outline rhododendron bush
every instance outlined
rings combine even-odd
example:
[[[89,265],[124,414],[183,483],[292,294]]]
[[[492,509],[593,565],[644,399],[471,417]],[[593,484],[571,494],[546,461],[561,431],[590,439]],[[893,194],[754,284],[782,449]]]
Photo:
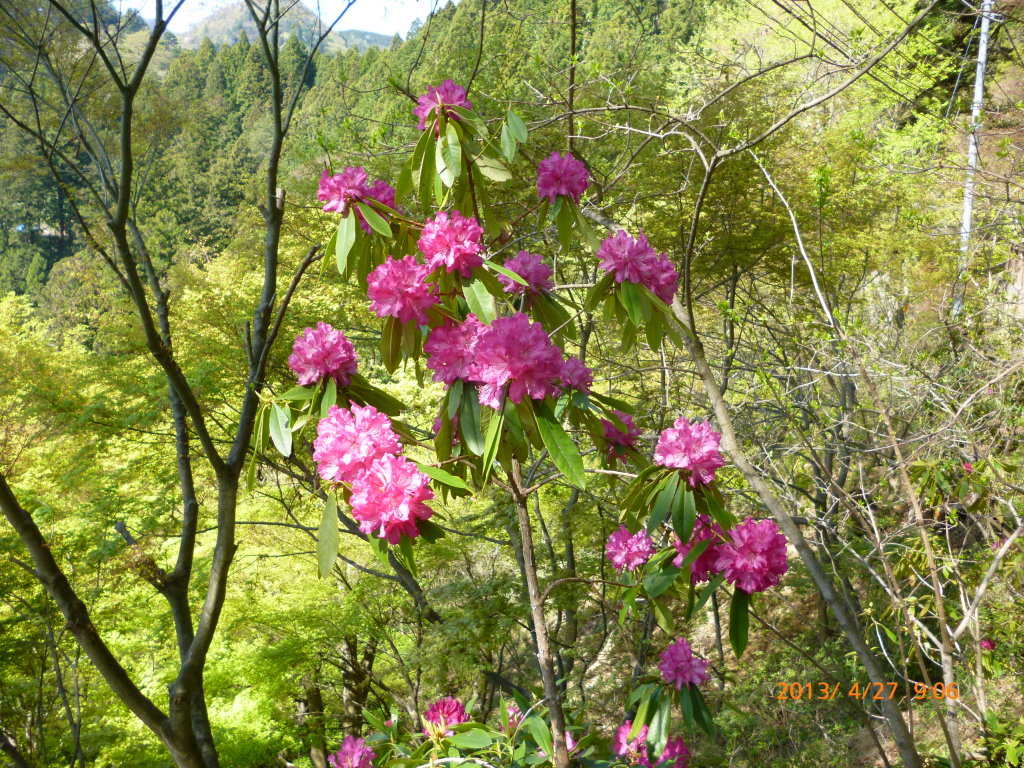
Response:
[[[645,601],[670,642],[660,661],[660,675],[642,679],[627,702],[637,710],[612,749],[598,749],[557,696],[550,652],[538,637],[538,661],[544,681],[544,701],[503,703],[498,728],[474,722],[461,701],[446,696],[424,710],[422,735],[400,727],[395,716],[370,738],[393,761],[414,760],[433,750],[515,758],[532,749],[533,760],[602,759],[644,765],[686,765],[690,749],[670,728],[675,710],[685,726],[714,734],[714,721],[700,688],[709,680],[709,661],[696,656],[686,638],[689,620],[719,588],[731,591],[730,640],[737,657],[747,646],[747,611],[753,595],[775,584],[787,570],[786,541],[772,521],[735,520],[714,481],[725,463],[713,425],[684,415],[658,436],[651,460],[638,451],[643,419],[628,401],[598,392],[586,361],[565,352],[566,342],[577,343],[576,317],[595,311],[620,325],[626,348],[642,333],[654,350],[687,334],[669,307],[678,289],[678,274],[668,257],[651,246],[644,234],[618,229],[600,242],[579,206],[590,183],[586,166],[572,154],[554,152],[531,171],[518,152],[530,139],[527,127],[514,111],[489,121],[474,112],[461,86],[448,80],[421,96],[415,111],[421,133],[392,188],[383,179],[370,184],[365,169],[348,167],[321,177],[319,197],[339,221],[326,250],[341,276],[364,286],[369,307],[381,321],[380,362],[388,372],[410,368],[422,384],[427,370],[445,388],[437,407],[430,461],[412,461],[403,448],[428,446],[401,419],[406,406],[368,383],[345,335],[323,322],[299,335],[289,362],[299,385],[264,403],[256,438],[288,456],[294,431],[315,430],[314,459],[326,502],[318,537],[319,572],[326,577],[338,558],[338,508],[347,510],[384,566],[393,558],[415,575],[417,550],[446,535],[435,522],[434,500],[473,494],[494,483],[522,508],[532,492],[520,469],[531,452],[542,452],[563,481],[582,491],[602,472],[632,478],[618,493],[620,525],[607,541],[607,556],[616,576],[621,623]],[[490,202],[493,189],[513,180],[513,169],[536,176],[536,195],[528,204],[539,229],[553,223],[558,243],[550,253],[508,247],[508,223]],[[577,241],[583,244],[599,277],[580,307],[557,292],[551,262]],[[334,760],[355,768],[367,753],[348,742]],[[530,592],[537,633],[546,638],[543,597]],[[519,518],[525,549],[531,547],[528,514]]]

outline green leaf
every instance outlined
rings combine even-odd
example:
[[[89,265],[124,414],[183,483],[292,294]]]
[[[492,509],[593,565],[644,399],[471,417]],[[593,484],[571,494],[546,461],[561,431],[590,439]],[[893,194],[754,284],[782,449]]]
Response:
[[[568,251],[572,243],[572,231],[573,217],[569,204],[563,204],[559,209],[555,216],[559,241],[563,251]]]
[[[274,403],[272,407],[272,411],[270,421],[270,432],[272,441],[279,452],[286,457],[290,456],[292,447],[292,435],[290,427],[290,413],[288,409],[281,408],[278,404]]]
[[[662,594],[669,588],[681,571],[683,569],[670,565],[656,573],[646,576],[643,580],[644,587],[650,597],[654,598]]]
[[[599,250],[601,243],[590,224],[586,219],[577,203],[572,202],[571,209],[578,230],[584,239],[591,251],[595,253]]]
[[[531,734],[538,745],[548,755],[550,760],[553,760],[552,737],[548,725],[544,720],[537,716],[531,716],[527,721],[528,728]]]
[[[542,440],[556,466],[571,483],[579,488],[584,489],[586,484],[583,463],[575,443],[570,439],[545,402],[539,400],[534,402],[534,410]]]
[[[463,385],[463,396],[460,414],[459,428],[467,448],[475,455],[482,455],[485,447],[484,438],[481,431],[480,420],[480,405],[477,391],[474,385],[467,383]]]
[[[712,714],[706,703],[698,686],[690,685],[688,686],[693,708],[694,718],[697,723],[707,734],[713,738],[715,733],[714,723]]]
[[[686,622],[694,614],[702,608],[710,598],[713,593],[723,582],[725,577],[724,573],[720,573],[711,580],[704,588],[696,604],[688,612],[685,618]]]
[[[501,427],[504,419],[505,403],[503,402],[501,408],[492,414],[489,422],[485,448],[484,450],[482,466],[483,470],[483,483],[486,484],[492,466],[497,453],[501,432]]]
[[[733,591],[732,600],[730,608],[730,625],[729,632],[730,642],[737,658],[741,657],[748,643],[749,622],[748,607],[749,602],[748,595],[737,587]]]
[[[646,743],[651,749],[652,754],[659,755],[663,752],[667,743],[669,730],[671,723],[671,708],[672,702],[669,696],[663,696],[651,722],[647,737]]]
[[[488,136],[486,124],[480,117],[471,111],[463,107],[452,105],[447,105],[446,109],[451,113],[457,114],[465,124],[472,128],[473,132],[484,137]]]
[[[360,212],[372,229],[387,238],[392,238],[393,234],[390,226],[386,220],[370,206],[358,201],[357,205]]]
[[[318,533],[317,553],[319,568],[319,576],[326,579],[333,568],[337,558],[339,549],[339,521],[337,511],[337,500],[333,493],[329,492]]]
[[[675,501],[675,507],[681,511],[677,517],[674,508],[673,515],[673,526],[683,545],[689,541],[694,529],[696,520],[696,506],[693,492],[683,483],[680,488]]]
[[[449,419],[453,419],[457,413],[462,400],[463,387],[463,383],[462,379],[455,379],[448,391],[448,399],[447,414]]]
[[[367,542],[370,546],[378,560],[386,569],[391,566],[388,556],[388,544],[386,540],[380,538],[372,534],[367,536]]]
[[[321,401],[321,418],[325,418],[328,414],[330,407],[336,404],[337,400],[337,386],[333,377],[328,377],[323,397]]]
[[[627,280],[619,284],[619,296],[622,303],[628,314],[630,319],[634,326],[639,327],[643,321],[643,315],[641,303],[640,294],[635,284]]]
[[[459,137],[453,122],[449,122],[446,127],[446,143],[443,151],[444,161],[447,168],[451,173],[453,181],[459,177],[461,171],[462,155],[462,149]]]
[[[637,737],[641,729],[646,723],[647,712],[650,706],[651,700],[650,691],[645,691],[645,695],[642,698],[633,721],[633,725],[627,738],[628,741],[631,741]]]
[[[516,141],[509,129],[507,124],[502,126],[500,141],[501,140],[502,153],[509,163],[513,162],[516,152],[517,146]]]
[[[528,140],[528,130],[526,124],[516,112],[509,110],[506,121],[506,123],[516,139],[521,143],[526,143]]]
[[[432,543],[446,536],[446,532],[436,524],[428,520],[422,520],[417,522],[417,528],[422,538],[428,543]]]
[[[385,322],[382,332],[380,346],[383,364],[389,373],[395,373],[402,359],[402,347],[403,329],[395,317],[389,316]]]
[[[474,159],[474,163],[483,175],[492,181],[503,182],[512,178],[512,174],[497,158],[493,158],[483,153],[479,153]]]
[[[471,489],[465,481],[441,469],[418,462],[414,462],[421,472],[436,481],[455,489],[470,491]]]
[[[484,266],[497,272],[524,286],[528,286],[529,284],[527,280],[518,274],[506,268],[491,261],[485,261]]]
[[[651,602],[657,624],[666,634],[671,635],[674,631],[675,627],[674,618],[672,612],[669,608],[663,601],[652,597]]]
[[[668,515],[672,508],[673,500],[675,496],[680,477],[678,473],[674,473],[669,476],[664,488],[659,492],[647,524],[647,528],[648,532],[653,532],[661,525]]]
[[[614,283],[615,272],[608,272],[591,288],[587,295],[584,305],[584,309],[589,312],[596,310],[607,292],[609,287]]]
[[[420,169],[419,192],[421,207],[424,212],[430,211],[430,199],[434,186],[436,165],[435,167],[434,134],[433,130],[428,130],[423,133],[426,138]]]
[[[468,305],[470,309],[483,324],[490,325],[496,315],[494,300],[483,281],[478,279],[474,279],[464,285],[464,294]]]
[[[677,693],[679,706],[687,729],[691,729],[694,724],[694,716],[692,699],[689,694],[689,686],[687,686]]]
[[[348,258],[356,239],[357,220],[355,215],[350,211],[339,223],[335,250],[336,262],[339,274],[345,276],[348,265]]]
[[[403,534],[400,539],[399,546],[405,563],[413,577],[418,578],[418,571],[413,550],[413,540]]]
[[[255,485],[256,473],[256,451],[254,450],[247,469],[246,478],[246,488],[247,492],[251,493]]]
[[[474,728],[474,729],[456,734],[448,740],[459,749],[482,749],[488,747],[491,743],[491,737],[489,733],[482,728]]]
[[[279,396],[284,400],[301,401],[313,399],[316,391],[315,388],[296,386]]]
[[[403,167],[400,173],[396,187],[395,198],[396,205],[414,188],[413,169],[413,165],[417,158],[414,155]]]

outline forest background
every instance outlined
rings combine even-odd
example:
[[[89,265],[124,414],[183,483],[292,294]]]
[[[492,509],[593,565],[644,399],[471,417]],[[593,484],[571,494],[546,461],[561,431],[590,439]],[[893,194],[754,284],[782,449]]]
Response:
[[[1023,738],[1022,551],[1013,541],[992,573],[993,546],[1018,531],[1024,392],[1019,374],[1024,226],[1019,215],[1024,68],[1016,2],[997,4],[990,46],[973,227],[967,252],[961,251],[960,226],[979,24],[976,8],[950,0],[868,75],[727,166],[707,191],[691,278],[705,344],[748,455],[800,523],[894,681],[914,678],[904,632],[916,632],[935,671],[938,619],[912,509],[917,498],[925,509],[953,625],[968,617],[954,650],[962,698],[954,707],[967,762],[1015,765]],[[580,2],[571,23],[567,1],[462,2],[439,9],[386,47],[347,43],[318,52],[303,72],[311,38],[300,23],[288,30],[279,63],[285,93],[299,98],[279,177],[287,196],[281,260],[294,268],[313,243],[328,241],[336,225],[315,200],[321,170],[357,164],[393,184],[415,138],[412,98],[447,78],[469,85],[475,110],[487,118],[516,108],[532,132],[516,161],[529,180],[540,159],[572,142],[594,180],[585,206],[594,221],[627,222],[675,259],[682,250],[680,227],[702,189],[693,151],[675,132],[611,103],[684,112],[729,88],[703,126],[725,137],[755,133],[777,106],[797,102],[835,58],[848,64],[899,32],[924,4],[673,0]],[[345,735],[362,732],[364,707],[382,718],[397,709],[414,730],[426,705],[445,694],[475,701],[474,716],[493,719],[502,687],[538,688],[514,508],[492,491],[438,505],[448,536],[418,555],[419,581],[435,621],[357,537],[344,535],[333,579],[318,579],[315,539],[322,509],[287,464],[262,455],[253,492],[242,496],[228,595],[206,667],[205,690],[222,766],[313,765]],[[169,609],[153,590],[154,575],[171,568],[181,516],[165,377],[149,356],[132,304],[70,213],[66,195],[25,133],[4,117],[0,146],[0,468],[30,512],[116,655],[149,695],[163,698],[178,663]],[[176,355],[225,435],[233,418],[227,406],[242,388],[246,308],[259,291],[263,187],[272,83],[262,49],[240,33],[236,41],[202,39],[193,51],[166,37],[155,54],[145,92],[149,145],[137,213],[172,306]],[[878,713],[871,701],[780,700],[778,684],[866,679],[813,583],[793,553],[787,577],[757,603],[750,648],[739,663],[722,639],[729,621],[709,602],[690,641],[714,666],[718,738],[692,735],[693,765],[865,765],[879,759],[862,717]],[[0,723],[30,765],[169,766],[156,738],[115,697],[69,635],[51,599],[27,569],[22,541],[5,522],[0,531]],[[583,587],[561,591],[552,611],[559,675],[575,718],[610,736],[625,717],[631,684],[653,669],[667,638],[648,606],[618,625],[618,604]],[[712,408],[685,351],[617,337],[612,317],[580,324],[597,391],[638,402],[646,453],[677,416],[712,417]],[[442,389],[409,365],[390,375],[380,363],[380,329],[361,288],[317,267],[310,287],[292,301],[282,340],[323,319],[349,334],[371,381],[411,406],[406,423],[429,436]],[[606,474],[582,493],[554,481],[533,498],[542,579],[614,576],[604,554],[626,478]],[[828,330],[808,265],[795,238],[791,210],[829,307],[857,345],[897,431],[912,484],[908,490],[871,395]],[[542,230],[560,288],[581,301],[593,273]],[[209,479],[201,477],[196,582],[209,577],[216,523]],[[920,627],[906,628],[878,556],[856,521],[869,514]],[[941,765],[948,747],[931,708],[907,701],[923,755]],[[734,513],[764,516],[764,507],[737,470],[718,473]],[[144,22],[103,6],[130,45],[148,35]],[[575,36],[576,124],[564,119],[571,36]],[[293,384],[280,343],[268,360],[270,376],[282,392]],[[818,54],[736,88],[745,74],[808,50]],[[981,583],[986,589],[977,617],[965,608]]]

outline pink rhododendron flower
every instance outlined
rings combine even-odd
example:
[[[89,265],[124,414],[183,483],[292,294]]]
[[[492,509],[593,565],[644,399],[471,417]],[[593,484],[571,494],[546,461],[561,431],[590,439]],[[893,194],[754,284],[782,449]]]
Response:
[[[687,758],[692,755],[681,737],[670,737],[658,761],[659,764],[664,764],[662,768],[687,768],[688,763]]]
[[[618,755],[626,757],[629,762],[638,762],[642,763],[647,760],[646,740],[648,733],[648,725],[642,725],[633,741],[628,741],[629,735],[633,725],[632,720],[628,720],[618,728],[613,745],[614,752]]]
[[[376,758],[375,752],[368,746],[363,738],[359,738],[348,735],[344,740],[339,751],[328,758],[331,768],[371,768],[371,761]]]
[[[434,371],[433,380],[449,386],[457,379],[468,379],[470,375],[470,367],[476,357],[476,348],[480,334],[486,327],[471,313],[461,325],[454,325],[448,320],[445,325],[431,330],[423,347],[424,353],[428,355],[427,367]]]
[[[466,89],[449,79],[445,79],[440,86],[428,86],[428,92],[418,98],[418,106],[413,109],[413,114],[419,118],[418,130],[426,129],[428,117],[436,124],[439,108],[445,106],[458,106],[468,110],[472,108],[472,103],[466,99]],[[459,116],[453,112],[447,112],[449,119],[460,120]]]
[[[622,448],[631,448],[635,449],[637,440],[641,434],[641,430],[634,423],[630,415],[614,409],[615,414],[626,428],[626,432],[621,431],[612,421],[602,418],[601,422],[605,439],[608,443],[608,457],[610,461],[613,456],[625,457],[626,453]]]
[[[504,724],[499,725],[507,735],[513,733],[520,725],[523,722],[524,716],[517,703],[513,702],[508,705],[507,711],[509,723],[508,730],[505,730]]]
[[[990,548],[993,552],[997,552],[1001,549],[1008,539],[1008,537],[1004,537],[995,541],[990,544]]]
[[[358,359],[353,346],[344,333],[323,322],[318,322],[316,329],[307,327],[295,340],[292,353],[288,359],[289,368],[298,376],[298,382],[302,387],[316,383],[328,375],[333,377],[339,386],[348,386],[351,382],[350,375],[356,373]]]
[[[967,474],[971,474],[972,472],[972,465],[970,462],[966,462],[962,465],[965,472]]]
[[[483,248],[479,240],[484,231],[473,217],[463,217],[459,211],[453,211],[451,218],[443,211],[437,213],[434,218],[427,221],[417,244],[418,249],[424,253],[431,270],[444,266],[449,273],[457,271],[464,277],[468,278],[473,268],[481,266],[484,258],[480,255]]]
[[[667,467],[687,470],[691,473],[689,479],[691,486],[711,483],[714,479],[716,469],[724,466],[724,458],[718,450],[721,434],[714,431],[708,422],[691,422],[685,417],[680,417],[675,423],[673,428],[666,429],[659,438],[654,457],[655,463]]]
[[[780,578],[788,569],[786,537],[779,532],[777,524],[772,520],[757,521],[749,518],[729,532],[733,541],[722,543],[719,547],[719,556],[716,565],[719,571],[724,571],[726,580],[748,594],[760,592],[779,583]]]
[[[674,537],[673,545],[678,553],[672,563],[677,567],[681,567],[684,559],[688,555],[692,548],[701,542],[709,539],[716,543],[709,544],[706,550],[690,564],[692,582],[697,583],[709,580],[711,575],[717,575],[721,569],[716,566],[720,553],[718,544],[723,542],[723,533],[721,527],[707,515],[701,514],[697,519],[690,540],[683,545],[678,537]]]
[[[394,315],[403,324],[415,319],[420,326],[428,323],[427,309],[440,301],[426,280],[431,271],[429,266],[417,263],[416,256],[410,255],[401,260],[395,260],[390,254],[384,263],[377,267],[368,277],[368,296],[371,300],[371,309],[381,318]]]
[[[578,203],[583,193],[590,186],[589,177],[585,164],[568,153],[561,155],[554,150],[549,157],[539,163],[537,185],[539,198],[548,197],[553,204],[558,194],[569,198]]]
[[[318,199],[326,203],[322,209],[326,212],[338,212],[344,214],[353,203],[364,199],[369,190],[367,186],[367,175],[363,167],[346,167],[341,174],[331,176],[325,169],[321,177],[318,193]]]
[[[616,282],[621,283],[626,281],[645,286],[668,305],[677,291],[678,274],[671,262],[664,253],[658,254],[642,233],[638,239],[634,239],[624,229],[619,231],[604,241],[596,254],[601,261],[599,266],[607,272],[614,272]]]
[[[392,428],[390,418],[373,407],[353,405],[351,411],[334,405],[329,408],[328,416],[318,423],[313,455],[320,477],[326,481],[352,483],[360,472],[367,469],[378,458],[399,452],[400,444]]]
[[[480,403],[493,408],[499,408],[502,389],[508,384],[508,395],[513,403],[520,403],[525,396],[539,400],[559,393],[555,383],[561,371],[562,357],[560,348],[554,345],[540,323],[531,323],[527,315],[517,313],[509,317],[496,318],[489,327],[483,329],[478,338],[475,361],[471,368],[471,379],[484,385],[479,390]]]
[[[375,534],[393,544],[398,544],[403,534],[412,539],[419,535],[417,521],[429,519],[434,512],[425,502],[435,497],[429,486],[429,478],[418,469],[415,464],[401,456],[387,455],[376,459],[369,468],[360,472],[352,483],[352,517],[360,522],[360,530],[365,534]]]
[[[453,697],[448,696],[441,699],[428,707],[423,717],[425,721],[436,725],[451,726],[466,722],[470,719],[462,703]],[[455,733],[449,730],[444,734],[451,737]],[[424,728],[424,733],[429,735],[427,728]]]
[[[644,529],[635,534],[630,534],[625,525],[621,525],[619,530],[613,533],[609,538],[606,547],[607,556],[620,573],[624,568],[632,572],[638,567],[646,563],[655,552],[652,540]]]
[[[395,189],[382,180],[375,180],[372,187],[368,188],[364,194],[364,200],[372,199],[377,201],[387,207],[393,209],[395,208]],[[372,228],[366,220],[357,206],[355,210],[360,226],[364,232],[371,232]],[[379,213],[386,221],[389,217],[384,213]]]
[[[711,677],[706,671],[709,662],[693,656],[691,646],[684,638],[680,638],[668,647],[661,655],[661,662],[658,666],[668,684],[674,685],[677,690],[682,690],[684,685],[700,685]]]
[[[575,390],[589,395],[591,386],[593,382],[593,371],[577,358],[568,358],[562,364],[559,379],[563,388],[570,390]]]
[[[980,641],[980,645],[983,649],[987,651],[992,651],[996,649],[996,645],[994,641],[986,638]]]
[[[498,274],[497,278],[504,286],[504,293],[519,294],[525,292],[533,292],[548,291],[553,287],[552,276],[552,270],[548,265],[544,264],[540,256],[524,251],[519,251],[517,255],[505,262],[504,267],[522,277],[529,285],[524,285],[503,274]]]

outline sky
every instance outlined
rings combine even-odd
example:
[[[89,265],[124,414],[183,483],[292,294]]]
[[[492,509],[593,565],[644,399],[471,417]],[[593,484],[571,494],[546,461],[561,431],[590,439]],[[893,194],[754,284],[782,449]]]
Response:
[[[339,30],[359,30],[391,35],[398,33],[404,38],[415,18],[425,19],[434,0],[357,0],[335,28]],[[218,8],[230,4],[233,0],[186,0],[170,24],[171,32],[182,33],[193,24],[205,18]],[[321,16],[331,22],[346,4],[345,0],[319,0]],[[143,0],[141,7],[143,17],[149,19],[155,17],[155,0]],[[315,9],[317,0],[303,0],[308,7]],[[123,2],[124,8],[140,6],[137,2]],[[165,0],[164,7],[170,3]]]

